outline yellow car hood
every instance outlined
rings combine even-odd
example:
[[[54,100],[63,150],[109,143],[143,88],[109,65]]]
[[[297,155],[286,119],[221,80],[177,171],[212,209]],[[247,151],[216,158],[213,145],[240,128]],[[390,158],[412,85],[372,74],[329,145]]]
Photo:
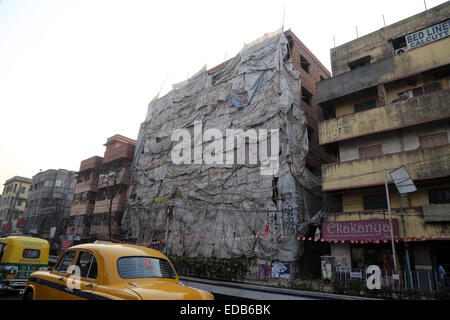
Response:
[[[179,282],[175,282],[159,279],[151,279],[153,280],[137,281],[132,281],[127,288],[138,294],[143,300],[212,300],[214,299],[213,295],[208,292],[183,285]]]

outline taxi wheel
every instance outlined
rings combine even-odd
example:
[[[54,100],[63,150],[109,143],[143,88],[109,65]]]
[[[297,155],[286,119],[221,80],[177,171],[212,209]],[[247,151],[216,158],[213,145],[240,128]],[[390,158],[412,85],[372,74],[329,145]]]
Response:
[[[23,300],[33,300],[33,290],[29,290],[25,292],[23,296]]]

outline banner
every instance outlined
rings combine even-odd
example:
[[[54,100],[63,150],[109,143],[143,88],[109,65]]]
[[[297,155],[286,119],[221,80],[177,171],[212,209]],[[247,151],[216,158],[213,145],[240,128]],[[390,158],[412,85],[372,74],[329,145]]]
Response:
[[[350,221],[328,222],[322,223],[323,239],[342,240],[377,240],[390,239],[391,235],[389,221],[388,219],[381,219],[379,220],[372,220]],[[394,237],[399,237],[398,228],[398,223],[397,219],[392,219],[393,231]]]
[[[424,45],[431,42],[439,40],[448,36],[450,27],[450,20],[446,20],[448,21],[443,22],[407,35],[405,37],[407,45],[408,50]]]

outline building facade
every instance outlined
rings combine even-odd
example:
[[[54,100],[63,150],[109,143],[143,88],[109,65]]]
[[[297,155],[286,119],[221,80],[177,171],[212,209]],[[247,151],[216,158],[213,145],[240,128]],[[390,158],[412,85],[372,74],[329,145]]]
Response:
[[[97,196],[99,177],[103,162],[103,157],[95,156],[81,162],[75,187],[73,202],[70,213],[70,218],[66,234],[71,238],[70,240],[79,241],[77,240],[85,241],[90,238],[90,228],[92,221],[92,217]]]
[[[74,194],[74,188],[77,176],[76,172],[63,169],[50,169],[45,171],[41,171],[32,178],[27,205],[24,215],[27,225],[27,233],[41,238],[48,239],[52,245],[51,249],[59,249],[60,237],[64,236],[69,216]]]
[[[387,180],[398,269],[407,270],[409,261],[411,270],[436,270],[439,264],[450,266],[450,154],[450,90],[450,44],[449,29],[450,3],[443,4],[342,45],[331,50],[333,77],[317,83],[317,97],[326,119],[319,124],[319,141],[321,146],[327,146],[337,151],[338,162],[322,166],[322,191],[335,197],[339,209],[328,213],[322,228],[323,236],[331,242],[331,255],[337,257],[337,265],[343,268],[363,268],[374,263],[384,269],[392,269],[395,265],[391,248],[389,218],[385,184],[385,169]],[[389,172],[404,166],[418,190],[400,197]]]
[[[169,254],[195,257],[199,256],[225,258],[244,256],[261,265],[282,263],[288,277],[297,269],[305,275],[309,271],[299,267],[308,250],[296,237],[315,233],[314,220],[319,215],[321,204],[320,180],[316,178],[321,164],[332,160],[334,156],[318,146],[318,121],[321,116],[317,105],[315,82],[331,75],[291,31],[279,30],[271,34],[267,34],[248,44],[233,58],[211,69],[204,68],[182,83],[173,85],[173,91],[149,104],[147,116],[140,129],[133,166],[133,183],[127,208],[122,223],[130,241],[148,242]],[[269,153],[280,162],[275,174],[262,174],[265,164],[257,155],[252,158],[250,150],[260,150],[269,144],[267,136],[260,136],[258,142],[246,141],[246,135],[269,129],[279,132],[279,148]],[[185,128],[183,139],[194,150],[183,151],[187,162],[177,163],[172,157],[179,141],[173,134]],[[217,146],[214,150],[215,162],[204,161],[210,154],[212,145]],[[245,161],[238,161],[239,154],[245,155]],[[229,132],[240,132],[236,138]],[[215,136],[207,136],[214,130]],[[274,237],[283,234],[283,239]],[[230,134],[232,144],[228,145]]]
[[[10,234],[12,233],[21,232],[25,226],[25,222],[23,216],[27,202],[28,195],[31,179],[19,176],[15,176],[4,183],[3,193],[0,199],[0,231],[2,235]]]
[[[121,236],[121,221],[127,200],[128,196],[128,188],[131,183],[130,165],[133,158],[136,141],[117,134],[107,139],[105,152],[103,158],[98,156],[92,157],[81,162],[77,183],[75,187],[75,194],[70,214],[70,220],[67,231],[70,240],[81,241],[86,241],[90,239],[107,238],[111,237],[118,240]]]

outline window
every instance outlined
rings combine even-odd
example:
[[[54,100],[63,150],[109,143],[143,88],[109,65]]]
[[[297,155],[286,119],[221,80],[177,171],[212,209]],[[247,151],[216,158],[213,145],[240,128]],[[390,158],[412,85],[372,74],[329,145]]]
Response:
[[[156,137],[156,143],[159,143],[163,141],[168,137],[166,136],[162,136],[164,137]]]
[[[308,74],[309,72],[310,63],[307,60],[306,58],[301,55],[300,56],[300,62],[301,68],[307,72]]]
[[[367,147],[359,148],[359,159],[371,157],[378,156],[382,155],[382,149],[381,144],[379,145],[369,146]]]
[[[25,249],[24,248],[22,257],[28,259],[39,259],[40,255],[40,250],[36,249]]]
[[[424,86],[424,90],[425,94],[430,93],[441,90],[442,88],[442,87],[440,82],[435,82]]]
[[[350,70],[354,70],[359,68],[370,64],[371,57],[370,56],[366,56],[366,57],[361,58],[347,64],[349,65]]]
[[[96,279],[97,277],[98,271],[98,267],[97,262],[95,257],[92,253],[85,251],[81,251],[78,256],[76,263],[76,264],[80,269],[80,277],[83,278]]]
[[[405,36],[402,36],[391,40],[392,47],[395,55],[398,54],[405,52],[408,50]]]
[[[97,193],[95,192],[89,192],[89,200],[90,204],[95,204],[96,198]]]
[[[20,193],[23,193],[21,194],[25,193],[25,188],[23,185],[20,189]]]
[[[308,141],[311,142],[312,140],[313,135],[314,133],[314,129],[312,127],[308,126],[307,127]]]
[[[53,181],[49,180],[44,182],[44,186],[48,187],[52,187],[53,185]]]
[[[306,104],[311,106],[312,100],[313,95],[306,89],[303,87],[301,87],[301,97],[302,101],[306,103]]]
[[[383,209],[387,209],[387,203],[385,195],[375,195],[373,196],[364,196],[363,199],[364,210],[372,210]]]
[[[442,189],[438,189],[428,190],[429,199],[429,203],[432,204],[439,204],[450,203],[450,188],[440,188]]]
[[[376,102],[375,100],[372,100],[368,101],[357,104],[354,105],[354,111],[357,112],[368,110],[376,107]]]
[[[423,136],[420,136],[419,139],[420,147],[423,148],[441,145],[448,144],[448,140],[446,131],[441,133]]]
[[[55,183],[55,187],[61,187],[62,185],[62,181],[60,180],[56,180]]]
[[[18,199],[17,204],[17,206],[22,206],[23,199]]]
[[[69,251],[65,253],[58,263],[55,268],[55,271],[59,273],[67,273],[67,269],[72,265],[75,255],[76,251]]]
[[[118,267],[119,276],[125,279],[140,278],[166,278],[175,279],[176,277],[175,272],[170,264],[167,260],[163,259],[145,256],[140,257],[123,257],[119,258],[117,263]]]

